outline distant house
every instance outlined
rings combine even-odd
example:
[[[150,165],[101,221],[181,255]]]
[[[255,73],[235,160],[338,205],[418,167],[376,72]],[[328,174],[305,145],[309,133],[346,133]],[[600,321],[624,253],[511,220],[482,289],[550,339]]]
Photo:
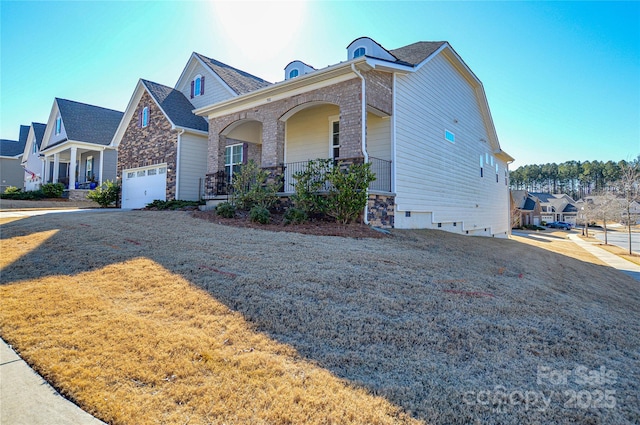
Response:
[[[540,200],[525,190],[512,190],[511,193],[512,217],[512,227],[517,228],[529,225],[540,225],[542,220],[541,214],[542,210]]]
[[[559,221],[566,222],[576,226],[578,211],[578,205],[571,197],[565,194],[533,193],[530,194],[539,199],[541,208],[541,220],[546,222]]]
[[[85,190],[109,180],[116,180],[117,151],[109,146],[122,117],[122,112],[68,100],[56,98],[53,104],[40,148],[40,152],[44,160],[44,182],[61,182],[69,189],[70,197],[84,198]]]
[[[21,164],[24,171],[24,190],[29,191],[38,190],[43,182],[44,168],[44,162],[40,157],[40,148],[46,127],[46,124],[38,123],[33,123],[28,128],[28,134],[25,145]]]
[[[209,125],[209,143],[207,173],[207,195],[214,203],[221,195],[221,181],[228,181],[240,164],[252,159],[282,182],[283,196],[292,193],[293,173],[303,170],[309,160],[322,158],[349,163],[369,163],[377,178],[369,187],[365,221],[376,226],[402,228],[432,228],[470,235],[505,236],[510,232],[508,177],[508,165],[513,159],[501,149],[489,109],[482,83],[447,42],[420,42],[389,50],[370,38],[361,37],[348,44],[346,61],[321,69],[316,69],[300,61],[292,61],[285,69],[284,81],[271,85],[254,87],[223,100],[215,100],[197,108],[196,114],[207,118]]]
[[[597,195],[588,196],[575,202],[579,212],[578,217],[584,222],[584,213],[582,210],[586,205],[590,208],[599,208],[605,203],[610,202],[609,206],[609,221],[614,222],[627,223],[627,215],[630,215],[632,224],[640,224],[640,203],[637,201],[632,201],[629,206],[629,210],[627,213],[627,204],[625,198],[612,198],[606,199],[605,197]],[[595,219],[598,215],[593,215]]]
[[[4,193],[7,187],[12,186],[23,190],[23,176],[24,172],[21,165],[22,157],[29,127],[24,125],[20,126],[19,141],[0,139],[0,193]]]
[[[193,52],[174,88],[140,79],[109,147],[118,150],[117,174],[122,183],[122,208],[140,208],[155,200],[200,200],[203,196],[204,178],[207,170],[208,134],[207,120],[192,113],[195,108],[234,97],[251,90],[255,90],[271,83],[195,52]]]

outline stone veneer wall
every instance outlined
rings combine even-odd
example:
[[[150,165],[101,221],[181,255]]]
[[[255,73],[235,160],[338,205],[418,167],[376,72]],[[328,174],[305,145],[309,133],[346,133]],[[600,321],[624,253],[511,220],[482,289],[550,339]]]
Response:
[[[127,169],[148,166],[163,163],[167,163],[167,179],[166,194],[167,200],[175,200],[176,186],[177,133],[171,130],[171,124],[149,94],[145,91],[129,123],[118,148],[117,177],[122,182],[122,170]],[[149,124],[145,127],[138,127],[138,119],[139,113],[145,106],[149,106]]]
[[[368,201],[368,216],[367,218],[371,226],[383,228],[394,228],[395,195],[391,194],[380,194],[370,193]]]

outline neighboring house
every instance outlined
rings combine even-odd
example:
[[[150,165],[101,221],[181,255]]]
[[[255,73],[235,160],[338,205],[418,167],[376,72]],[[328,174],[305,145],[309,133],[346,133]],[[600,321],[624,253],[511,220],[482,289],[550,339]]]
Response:
[[[196,110],[196,114],[207,118],[209,123],[209,142],[207,180],[208,198],[218,198],[221,180],[229,180],[238,165],[252,159],[282,181],[282,191],[292,193],[292,174],[303,169],[309,160],[323,158],[350,163],[369,162],[378,179],[371,184],[365,220],[372,225],[401,228],[435,228],[470,235],[507,236],[510,231],[508,177],[508,163],[514,159],[501,150],[481,82],[447,42],[420,42],[389,51],[369,37],[355,39],[347,48],[347,61],[318,70],[299,61],[292,61],[285,70],[285,80],[276,84],[253,88],[228,99],[215,101]]]
[[[210,58],[194,52],[188,61],[176,85],[172,88],[146,80],[139,81],[110,146],[118,149],[118,161],[117,172],[122,184],[122,208],[140,208],[155,200],[200,200],[203,196],[204,178],[207,171],[208,125],[204,118],[194,115],[192,111],[197,107],[224,100],[270,84],[263,80]]]
[[[123,115],[122,112],[68,100],[56,98],[53,104],[40,148],[40,152],[44,160],[44,182],[62,182],[69,190],[70,197],[84,198],[86,190],[107,180],[116,180],[117,151],[109,145]]]
[[[578,207],[577,203],[569,196],[565,194],[533,193],[529,194],[539,199],[541,208],[541,220],[547,222],[560,221],[569,223],[575,226],[577,221]]]
[[[541,222],[541,212],[542,210],[539,199],[525,190],[512,190],[511,193],[512,217],[512,228],[518,228],[523,226],[532,225],[540,226]]]
[[[629,209],[627,213],[627,203],[626,199],[619,197],[612,199],[597,195],[593,195],[577,201],[576,205],[578,212],[578,217],[582,223],[585,217],[584,208],[602,208],[604,203],[608,211],[608,220],[612,222],[619,222],[625,224],[627,223],[627,215],[630,214],[632,224],[640,224],[640,203],[634,200],[628,205]],[[591,213],[589,218],[593,221],[599,221],[600,215]]]
[[[20,126],[19,141],[0,139],[0,193],[4,193],[7,187],[11,186],[23,189],[23,176],[24,172],[21,165],[22,157],[29,129],[29,126]]]
[[[21,164],[24,171],[24,191],[31,191],[38,190],[41,186],[43,182],[44,168],[44,163],[40,156],[40,148],[46,127],[46,124],[38,123],[33,123],[28,128],[28,133]]]

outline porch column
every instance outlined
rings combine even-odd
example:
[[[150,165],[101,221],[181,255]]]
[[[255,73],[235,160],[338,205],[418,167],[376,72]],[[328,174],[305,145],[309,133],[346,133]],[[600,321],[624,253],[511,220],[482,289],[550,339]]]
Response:
[[[77,147],[73,146],[70,149],[70,153],[69,176],[69,189],[71,190],[75,189],[76,177],[76,169],[77,151]]]
[[[104,151],[102,150],[98,152],[99,158],[98,162],[99,164],[98,172],[99,178],[99,185],[101,186],[103,182],[103,166],[104,154],[103,156]],[[95,170],[94,173],[95,175]]]
[[[56,183],[58,182],[59,174],[59,153],[55,153],[54,156],[54,163],[53,176],[52,183]]]
[[[49,158],[50,157],[46,156],[44,157],[43,172],[42,179],[42,183],[47,183],[49,182],[50,162]]]
[[[274,119],[264,122],[263,123],[263,131],[262,138],[263,142],[262,149],[262,162],[261,167],[266,168],[275,167],[284,162],[284,150],[285,128],[285,122],[278,119]]]

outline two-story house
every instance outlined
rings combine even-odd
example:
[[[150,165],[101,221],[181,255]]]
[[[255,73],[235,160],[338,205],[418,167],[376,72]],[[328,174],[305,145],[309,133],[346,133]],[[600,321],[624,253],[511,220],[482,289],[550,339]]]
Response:
[[[24,191],[31,191],[38,190],[41,186],[43,182],[44,168],[44,162],[40,155],[40,149],[46,126],[46,124],[38,123],[33,122],[28,128],[28,134],[25,145],[21,164],[24,171]]]
[[[361,37],[348,44],[346,61],[319,70],[301,61],[293,61],[285,68],[285,81],[251,90],[204,106],[197,105],[196,114],[207,118],[209,126],[209,148],[207,162],[207,186],[215,198],[220,179],[228,179],[237,165],[251,158],[282,180],[284,195],[292,191],[292,175],[311,159],[328,158],[345,162],[369,162],[378,179],[369,187],[369,203],[364,217],[367,222],[378,226],[402,228],[433,228],[471,235],[507,236],[510,231],[508,177],[508,165],[513,159],[501,149],[489,109],[482,83],[447,42],[420,42],[389,50],[370,38]]]

